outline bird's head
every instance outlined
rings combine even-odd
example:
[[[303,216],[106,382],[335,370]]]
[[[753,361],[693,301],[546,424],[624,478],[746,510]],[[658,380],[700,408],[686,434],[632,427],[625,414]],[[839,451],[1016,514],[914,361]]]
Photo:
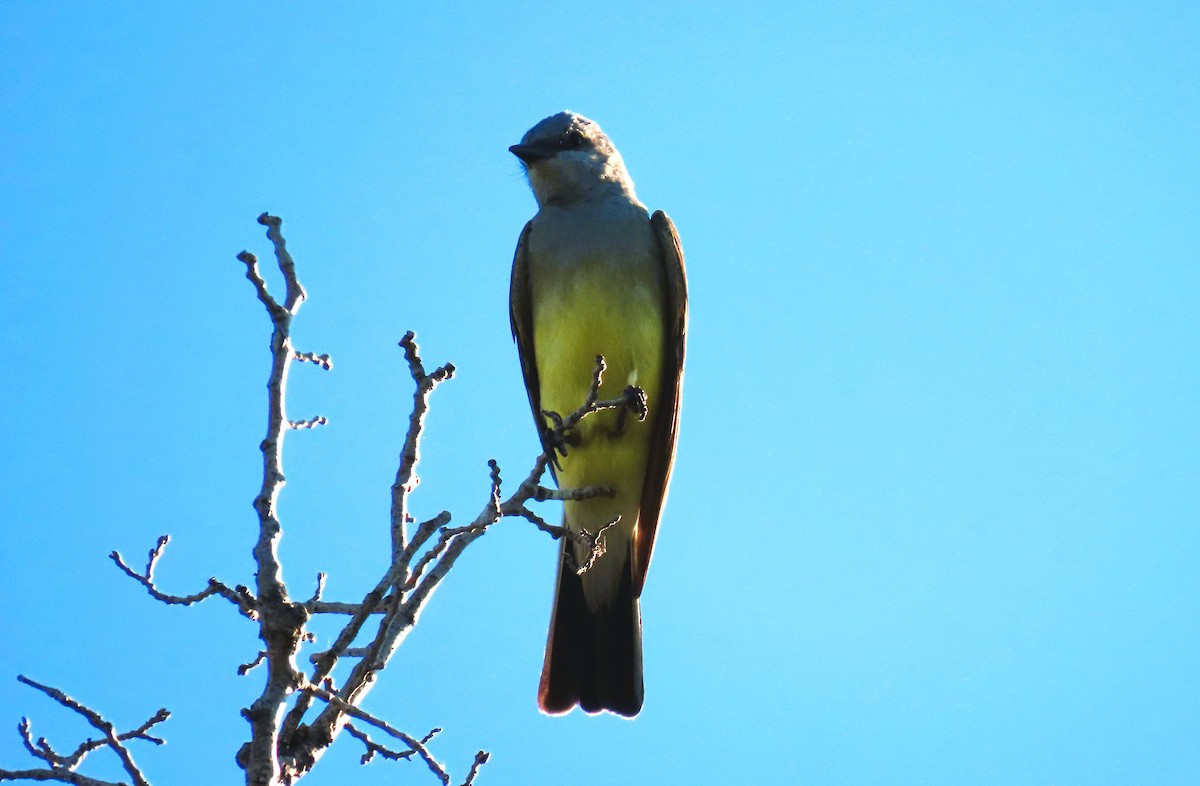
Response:
[[[545,118],[529,130],[518,143],[508,149],[521,160],[539,205],[565,205],[591,197],[598,191],[611,190],[626,193],[634,200],[633,186],[620,155],[596,122],[568,110]]]

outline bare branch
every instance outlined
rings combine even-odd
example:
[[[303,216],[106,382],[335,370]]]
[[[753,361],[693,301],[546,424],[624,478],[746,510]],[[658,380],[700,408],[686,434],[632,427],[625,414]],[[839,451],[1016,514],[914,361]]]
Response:
[[[532,469],[511,497],[499,504],[498,517],[523,518],[556,539],[564,537],[587,549],[588,557],[576,566],[577,571],[584,572],[592,567],[597,559],[604,554],[603,533],[617,521],[607,523],[596,533],[569,530],[564,527],[550,524],[527,507],[529,501],[559,500],[563,501],[615,496],[615,489],[611,486],[593,486],[570,489],[552,489],[541,485],[541,479],[558,452],[566,455],[567,435],[584,418],[599,411],[617,409],[633,412],[635,417],[639,417],[639,405],[644,403],[644,394],[639,387],[627,387],[620,398],[602,401],[598,397],[605,367],[604,357],[597,355],[591,383],[582,405],[565,417],[553,412],[543,413],[554,425],[544,436],[545,449],[535,462]],[[499,467],[491,461],[493,484],[498,500],[499,482]]]
[[[313,596],[303,603],[290,600],[277,550],[282,532],[277,503],[285,482],[282,460],[285,433],[327,424],[325,416],[294,421],[286,416],[286,389],[292,361],[333,367],[329,355],[297,351],[291,342],[290,325],[306,297],[281,231],[281,219],[264,213],[257,219],[266,229],[286,288],[282,304],[270,293],[256,256],[246,251],[238,255],[272,323],[267,426],[260,448],[263,459],[262,484],[253,504],[258,520],[258,535],[253,549],[256,582],[254,591],[239,585],[232,588],[214,578],[200,591],[186,596],[161,592],[154,580],[155,569],[170,539],[164,534],[150,551],[144,571],[134,570],[116,550],[109,557],[155,599],[168,604],[191,605],[216,594],[236,605],[242,614],[257,621],[264,649],[238,670],[241,675],[264,663],[267,673],[262,692],[243,713],[251,726],[251,737],[237,756],[251,786],[290,784],[308,772],[344,727],[367,747],[364,762],[376,756],[393,759],[420,757],[444,785],[450,776],[425,746],[439,729],[417,740],[363,711],[359,706],[442,580],[470,544],[504,516],[526,518],[556,537],[568,536],[584,544],[594,557],[603,552],[598,537],[550,526],[525,506],[528,501],[579,499],[614,494],[610,487],[557,490],[541,487],[540,480],[555,455],[555,444],[565,456],[567,432],[589,413],[619,406],[636,413],[634,388],[622,398],[606,402],[597,400],[604,360],[600,357],[584,406],[564,418],[548,412],[555,425],[545,451],[513,497],[502,501],[499,466],[490,461],[490,490],[484,509],[466,526],[452,527],[450,514],[444,511],[408,530],[415,520],[409,513],[409,494],[417,487],[421,437],[432,391],[456,371],[450,363],[427,372],[411,331],[399,342],[415,385],[412,408],[392,490],[390,562],[376,586],[357,603],[323,601],[325,574],[319,574]],[[110,723],[61,691],[20,678],[81,715],[104,734],[102,739],[85,741],[68,756],[58,754],[44,738],[34,739],[24,719],[19,729],[25,748],[47,768],[16,773],[0,769],[0,781],[16,777],[100,786],[114,786],[73,772],[76,766],[94,749],[111,748],[136,786],[149,786],[123,743],[135,738],[161,744],[148,730],[169,716],[164,709],[133,731],[118,734]],[[306,680],[294,663],[303,643],[315,639],[304,629],[311,614],[346,614],[349,618],[328,650],[312,655],[312,678]],[[407,751],[383,746],[347,718],[378,728],[408,746]],[[342,688],[335,691],[330,675],[341,657],[357,658]],[[353,646],[368,620],[377,616],[378,627],[365,645]],[[471,786],[489,754],[479,751],[463,786]],[[317,718],[307,726],[302,721],[315,698],[325,703]]]
[[[580,500],[603,496],[615,497],[615,489],[611,486],[593,486],[570,489],[551,489],[539,484],[550,462],[556,462],[557,454],[567,455],[569,433],[586,417],[597,412],[613,409],[631,413],[640,421],[647,416],[646,396],[642,388],[627,386],[618,398],[601,401],[598,397],[606,365],[603,355],[596,355],[592,379],[582,405],[565,417],[552,411],[543,411],[543,415],[554,425],[544,433],[543,443],[546,447],[529,474],[512,497],[500,505],[501,516],[523,518],[556,539],[566,537],[587,549],[588,557],[576,566],[577,572],[582,573],[590,569],[605,552],[603,534],[620,519],[614,519],[595,533],[569,530],[564,527],[551,525],[525,505],[530,500]],[[575,555],[569,550],[573,560]]]
[[[599,497],[615,498],[615,488],[610,485],[587,486],[568,489],[556,489],[538,485],[531,498],[537,501],[556,500],[554,501],[582,500]]]
[[[284,306],[289,313],[293,315],[298,311],[299,307],[306,297],[306,293],[298,281],[293,260],[286,249],[286,243],[281,233],[281,219],[265,212],[258,217],[258,222],[267,227],[267,236],[273,245],[278,265],[285,279],[286,287],[286,301]]]
[[[369,763],[376,754],[390,760],[401,760],[409,758],[418,753],[417,749],[411,747],[405,751],[394,751],[373,741],[366,733],[360,730],[351,723],[347,723],[344,728],[349,733],[364,744],[366,751],[360,760],[361,765]],[[419,741],[424,746],[437,734],[441,732],[441,728],[435,728]]]
[[[345,647],[337,653],[337,658],[361,658],[369,655],[369,649],[364,647]],[[315,666],[330,655],[329,650],[311,653],[309,656],[309,662]]]
[[[290,429],[309,429],[327,424],[327,418],[324,416],[317,416],[310,419],[294,421],[290,420],[286,422]]]
[[[443,511],[433,518],[421,523],[405,547],[394,561],[391,572],[397,574],[397,579],[408,572],[408,567],[415,555],[428,541],[438,531],[449,524],[451,520],[451,514],[447,511]],[[403,586],[407,587],[409,580],[405,578]]]
[[[135,730],[118,735],[118,739],[122,741],[134,739],[141,739],[157,745],[166,744],[164,739],[147,734],[148,730],[155,725],[168,719],[171,714],[163,707],[153,716]],[[108,745],[106,740],[88,740],[83,743],[69,756],[64,759],[64,767],[73,768],[79,765],[87,754],[96,749]]]
[[[440,557],[452,555],[446,569],[466,544],[452,545],[462,536],[477,529],[473,525],[457,530],[448,529],[450,514],[446,511],[418,525],[410,540],[406,526],[413,520],[408,511],[408,495],[419,483],[416,470],[420,457],[420,442],[431,393],[442,382],[453,377],[454,367],[448,363],[427,374],[414,335],[410,330],[400,342],[415,387],[411,414],[393,487],[391,515],[392,558],[385,574],[357,608],[351,606],[333,607],[332,611],[350,613],[351,617],[330,648],[314,657],[310,684],[322,684],[356,638],[369,616],[381,610],[383,617],[370,644],[361,649],[362,654],[338,695],[348,704],[360,703],[373,683],[376,673],[383,668],[414,622],[423,602],[445,573],[441,571],[431,580],[418,583],[427,567]],[[306,771],[340,730],[342,711],[331,703],[308,728],[302,745],[289,751],[289,771]],[[300,696],[284,720],[281,735],[285,741],[296,736],[310,705],[309,696]],[[413,559],[434,534],[441,532],[439,539],[410,572]],[[414,597],[405,602],[402,593],[415,587]]]
[[[272,242],[275,252],[277,263],[284,276],[286,289],[285,303],[282,307],[268,292],[266,283],[259,270],[257,257],[248,251],[241,252],[237,258],[247,265],[247,278],[254,284],[259,298],[267,309],[273,320],[282,312],[291,315],[295,314],[306,295],[297,278],[294,263],[286,249],[286,243],[281,233],[281,219],[264,212],[258,218],[258,223],[268,228],[267,237]]]
[[[475,522],[462,528],[451,528],[444,526],[440,529],[440,536],[437,543],[426,552],[412,569],[402,589],[407,591],[416,587],[418,582],[428,565],[444,553],[452,540],[459,536],[478,531],[482,535],[482,529],[493,523],[490,521],[485,524]],[[446,518],[450,518],[447,513]],[[433,531],[438,531],[436,527]]]
[[[308,602],[308,604],[315,604],[319,602],[323,594],[327,575],[325,572],[318,572],[314,593]]]
[[[406,525],[413,520],[408,511],[408,495],[418,484],[416,469],[420,457],[419,447],[430,395],[435,387],[452,376],[455,368],[449,363],[427,374],[413,334],[410,330],[400,342],[414,383],[413,407],[395,481],[392,488],[391,530],[392,534],[392,560],[382,579],[367,596],[331,647],[316,658],[310,684],[321,684],[357,636],[368,617],[379,608],[384,614],[373,637],[338,693],[344,702],[357,704],[363,700],[376,677],[414,624],[422,606],[463,549],[499,517],[495,490],[489,500],[487,522],[476,521],[464,528],[449,529],[450,514],[445,511],[419,525],[409,540]],[[305,750],[296,750],[292,755],[296,768],[307,769],[307,761],[330,744],[341,727],[341,712],[336,705],[328,705],[309,726]],[[285,738],[296,733],[310,705],[306,697],[300,697],[289,712],[282,728]],[[440,533],[437,541],[409,572],[414,558],[435,533]],[[411,589],[412,597],[403,597]]]
[[[621,517],[617,517],[605,524],[594,534],[586,529],[571,533],[576,542],[582,542],[588,549],[588,556],[583,562],[579,564],[574,550],[567,550],[567,555],[573,564],[578,575],[582,575],[592,568],[597,560],[607,552],[603,536],[606,531],[614,526],[619,522]]]
[[[339,602],[331,601],[319,601],[315,602],[309,601],[305,605],[310,614],[328,614],[357,615],[361,609],[362,604],[358,603]],[[369,613],[379,613],[377,609]]]
[[[418,740],[344,700],[337,694],[309,684],[302,689],[334,706],[341,712],[373,726],[400,740],[424,760],[429,768],[443,784],[449,784],[450,778],[443,765],[437,761],[423,744],[441,729],[435,729],[422,740]]]
[[[240,676],[244,676],[263,662],[267,656],[266,651],[262,651],[260,650],[252,661],[239,665],[237,669],[237,674]]]
[[[431,374],[426,374],[415,339],[415,333],[409,330],[398,344],[403,350],[410,374],[416,383],[416,388],[413,394],[413,406],[396,476],[392,489],[391,526],[393,564],[400,560],[402,552],[406,550],[406,526],[410,520],[408,509],[408,495],[420,483],[415,471],[420,458],[419,445],[430,395],[437,385],[453,376],[454,366],[448,363],[438,368]]]
[[[326,370],[331,370],[333,365],[332,360],[328,354],[317,355],[313,352],[303,353],[297,352],[294,357],[295,360],[302,362],[310,362],[315,364]]]
[[[18,725],[18,732],[27,751],[34,757],[45,760],[52,765],[56,765],[64,760],[50,746],[46,738],[40,738],[35,745],[31,735],[31,726],[29,720],[23,717]]]
[[[490,757],[489,753],[481,750],[477,754],[467,777],[461,786],[472,786],[477,775],[482,765],[486,764]]]
[[[268,292],[266,283],[259,270],[257,256],[247,251],[243,251],[236,257],[247,266],[247,278],[255,285],[257,296],[274,318],[275,313],[284,311]]]
[[[124,560],[120,553],[114,550],[108,555],[124,573],[142,585],[152,597],[164,603],[174,605],[190,605],[215,595],[223,597],[238,607],[241,613],[251,619],[256,619],[256,601],[245,587],[231,588],[214,578],[210,578],[207,587],[200,592],[184,596],[174,595],[162,592],[154,585],[153,576],[157,563],[170,539],[168,535],[162,535],[157,539],[155,547],[150,550],[145,572],[140,574],[134,571]]]
[[[122,743],[134,739],[141,739],[157,745],[163,744],[163,739],[147,734],[152,727],[168,719],[171,715],[164,707],[140,726],[129,732],[117,733],[114,726],[99,714],[58,689],[19,675],[19,681],[43,693],[63,706],[84,717],[90,724],[105,736],[102,740],[85,740],[71,755],[63,757],[56,753],[45,738],[39,738],[36,743],[32,740],[29,721],[23,718],[18,728],[27,752],[49,765],[46,770],[11,771],[0,769],[0,780],[26,779],[95,785],[108,783],[74,773],[74,769],[80,765],[87,754],[99,748],[108,747],[119,757],[126,772],[137,786],[149,786],[148,781],[134,762],[128,750]]]
[[[283,437],[295,424],[286,417],[285,396],[291,361],[300,359],[290,340],[291,321],[306,298],[281,231],[281,219],[264,213],[258,219],[267,229],[286,288],[285,302],[282,306],[269,295],[253,255],[245,251],[238,256],[247,266],[247,276],[254,284],[260,300],[265,305],[273,325],[271,344],[272,365],[268,380],[268,418],[266,435],[260,446],[263,457],[262,487],[253,504],[259,520],[259,536],[252,552],[255,560],[259,619],[259,635],[265,646],[267,677],[262,693],[243,714],[251,724],[251,741],[239,754],[239,762],[246,770],[250,786],[272,786],[279,782],[280,770],[277,756],[280,725],[287,701],[301,677],[296,668],[294,657],[305,636],[303,628],[309,616],[305,606],[289,601],[277,550],[282,531],[277,515],[278,497],[285,483],[282,465]],[[313,425],[307,421],[295,422],[304,425]]]
[[[549,523],[532,511],[522,506],[516,512],[504,514],[513,517],[524,518],[532,523],[539,529],[549,534],[556,539],[570,535],[570,531],[563,527]]]
[[[634,386],[627,386],[619,398],[599,401],[599,391],[606,365],[603,355],[596,355],[593,377],[582,405],[565,417],[553,411],[543,410],[542,414],[554,425],[544,432],[543,442],[552,448],[549,458],[557,463],[556,454],[568,455],[568,442],[567,437],[583,418],[597,412],[613,409],[621,410],[622,416],[627,412],[632,413],[637,420],[644,420],[648,414],[648,407],[645,393],[641,388]]]
[[[128,786],[125,784],[117,783],[95,779],[66,769],[56,768],[37,770],[9,770],[0,768],[0,781],[16,780],[39,781],[49,781],[73,784],[77,786]]]

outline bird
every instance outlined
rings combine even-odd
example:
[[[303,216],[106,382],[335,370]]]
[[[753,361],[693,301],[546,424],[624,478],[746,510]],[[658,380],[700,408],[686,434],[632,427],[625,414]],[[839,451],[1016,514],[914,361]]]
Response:
[[[581,573],[592,553],[586,545],[561,537],[554,601],[538,693],[539,710],[552,716],[568,713],[577,705],[589,715],[605,711],[632,718],[642,710],[644,695],[640,601],[673,466],[678,433],[688,313],[687,285],[682,248],[674,224],[661,210],[652,215],[638,199],[620,153],[596,122],[567,110],[538,121],[510,150],[521,162],[539,208],[524,228],[515,252],[510,285],[510,319],[528,397],[544,450],[553,457],[550,468],[560,489],[611,485],[616,494],[563,502],[563,527],[603,536],[603,554]],[[624,410],[606,410],[587,416],[556,446],[553,436],[554,418],[567,416],[585,402],[599,355],[605,363],[599,399],[617,398],[631,385],[645,393],[645,418],[640,420]]]

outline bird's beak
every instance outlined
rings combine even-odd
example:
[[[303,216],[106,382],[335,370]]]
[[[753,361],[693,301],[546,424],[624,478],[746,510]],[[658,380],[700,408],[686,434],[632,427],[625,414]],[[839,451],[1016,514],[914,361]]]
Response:
[[[516,144],[509,147],[509,151],[519,158],[525,165],[530,165],[538,161],[551,158],[558,152],[557,148],[553,148],[537,145]]]

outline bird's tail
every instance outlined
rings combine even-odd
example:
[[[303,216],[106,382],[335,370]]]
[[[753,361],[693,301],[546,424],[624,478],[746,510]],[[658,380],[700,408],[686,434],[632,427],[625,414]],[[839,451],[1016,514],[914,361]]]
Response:
[[[639,602],[633,591],[631,560],[628,553],[620,556],[610,552],[608,558],[625,558],[616,596],[593,612],[585,598],[582,579],[574,570],[565,552],[569,545],[564,538],[560,558],[556,594],[538,696],[539,707],[547,714],[565,714],[577,704],[588,714],[607,710],[626,717],[638,715],[643,703],[643,683],[641,629]]]

